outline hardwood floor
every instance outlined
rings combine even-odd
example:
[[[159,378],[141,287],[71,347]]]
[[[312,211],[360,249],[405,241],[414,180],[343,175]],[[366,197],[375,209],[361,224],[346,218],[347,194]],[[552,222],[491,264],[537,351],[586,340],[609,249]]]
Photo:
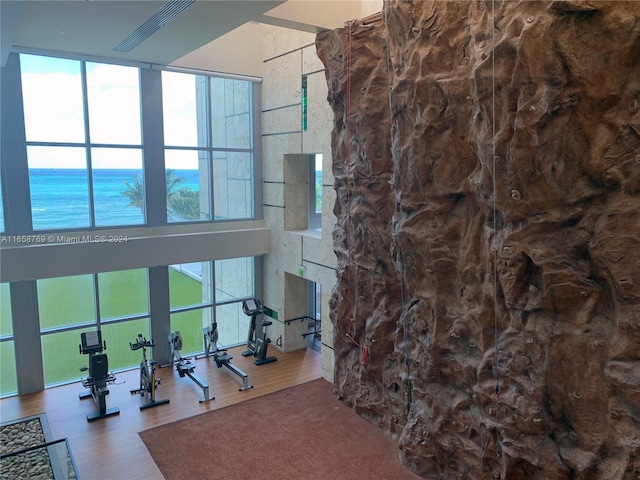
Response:
[[[218,369],[212,359],[196,359],[195,374],[209,384],[209,393],[216,399],[205,403],[198,403],[203,395],[202,389],[188,377],[180,378],[174,367],[167,367],[157,370],[162,380],[155,399],[169,398],[171,403],[142,411],[138,410],[143,400],[139,395],[131,395],[130,390],[139,387],[139,375],[137,370],[117,373],[116,384],[110,386],[107,407],[119,407],[120,415],[98,420],[91,423],[87,422],[86,415],[96,410],[92,399],[78,400],[78,393],[83,390],[79,383],[53,388],[34,394],[0,400],[0,419],[2,423],[15,419],[45,412],[54,439],[68,438],[81,480],[107,480],[126,479],[155,480],[163,477],[140,438],[138,432],[234,404],[316,379],[321,377],[321,354],[311,349],[306,349],[284,354],[270,348],[269,354],[278,357],[277,362],[259,366],[253,365],[253,357],[241,357],[244,347],[237,347],[228,351],[233,357],[232,362],[247,373],[253,389],[238,391],[242,380],[225,367]],[[255,444],[254,432],[237,432],[245,437],[248,445]],[[166,438],[167,442],[180,442],[181,438]],[[239,471],[246,471],[248,465],[238,465]]]

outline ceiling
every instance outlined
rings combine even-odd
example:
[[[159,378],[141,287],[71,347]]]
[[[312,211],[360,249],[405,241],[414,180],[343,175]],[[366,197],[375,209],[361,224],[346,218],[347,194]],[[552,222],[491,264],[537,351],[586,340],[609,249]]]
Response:
[[[2,24],[2,65],[11,50],[21,49],[62,52],[139,62],[167,65],[249,23],[266,23],[314,33],[322,30],[343,26],[345,21],[360,17],[360,0],[197,0],[128,53],[113,51],[115,47],[165,5],[166,1],[144,0],[2,0],[0,4]]]

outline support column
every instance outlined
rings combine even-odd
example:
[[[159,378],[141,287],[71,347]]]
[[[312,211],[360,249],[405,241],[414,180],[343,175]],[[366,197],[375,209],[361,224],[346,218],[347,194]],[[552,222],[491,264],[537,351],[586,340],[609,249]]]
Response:
[[[24,281],[10,283],[11,307],[12,313],[18,393],[20,395],[38,392],[44,389],[43,359],[41,343],[36,281]]]
[[[169,279],[168,266],[149,267],[150,312],[151,316],[150,334],[156,346],[153,349],[153,359],[160,364],[167,364],[170,360],[170,350],[168,340],[168,336],[171,332],[170,318]]]

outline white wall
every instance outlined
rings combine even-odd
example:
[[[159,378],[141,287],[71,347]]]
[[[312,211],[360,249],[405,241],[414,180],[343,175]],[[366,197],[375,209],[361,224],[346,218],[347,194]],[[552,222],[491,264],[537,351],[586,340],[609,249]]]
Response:
[[[226,73],[259,77],[263,77],[263,65],[261,52],[262,34],[261,26],[256,23],[246,23],[212,42],[184,56],[173,62],[172,66],[205,70]]]
[[[361,0],[361,18],[363,18],[382,11],[383,5],[383,0]]]
[[[323,376],[332,382],[333,366],[332,332],[328,314],[330,294],[335,284],[335,256],[333,252],[332,230],[335,219],[332,212],[334,199],[331,148],[330,144],[333,114],[326,99],[327,89],[323,66],[315,53],[315,35],[273,26],[263,25],[263,45],[264,77],[262,86],[264,209],[265,222],[272,232],[272,252],[264,258],[264,303],[279,312],[279,318],[270,329],[271,340],[280,340],[282,350],[288,351],[306,347],[306,341],[301,335],[307,331],[304,323],[294,322],[287,326],[282,321],[307,314],[307,296],[303,293],[307,280],[322,284],[322,336]],[[308,205],[308,186],[305,182],[308,154],[323,154],[323,198],[322,233],[305,231],[304,226]],[[307,75],[308,95],[308,130],[302,133],[301,122],[301,95],[302,75]],[[302,277],[299,273],[299,264],[306,268]]]

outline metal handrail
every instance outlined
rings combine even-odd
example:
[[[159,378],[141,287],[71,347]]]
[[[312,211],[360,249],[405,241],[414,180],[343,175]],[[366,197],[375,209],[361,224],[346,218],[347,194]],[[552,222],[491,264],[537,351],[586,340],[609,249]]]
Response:
[[[294,319],[285,320],[284,323],[288,325],[292,322],[299,321],[309,320],[314,321],[314,330],[311,332],[306,333],[302,334],[302,337],[305,338],[310,335],[314,335],[314,336],[319,333],[321,333],[321,329],[317,330],[317,325],[322,321],[319,319],[317,319],[307,315],[308,316],[304,316],[293,318]]]

